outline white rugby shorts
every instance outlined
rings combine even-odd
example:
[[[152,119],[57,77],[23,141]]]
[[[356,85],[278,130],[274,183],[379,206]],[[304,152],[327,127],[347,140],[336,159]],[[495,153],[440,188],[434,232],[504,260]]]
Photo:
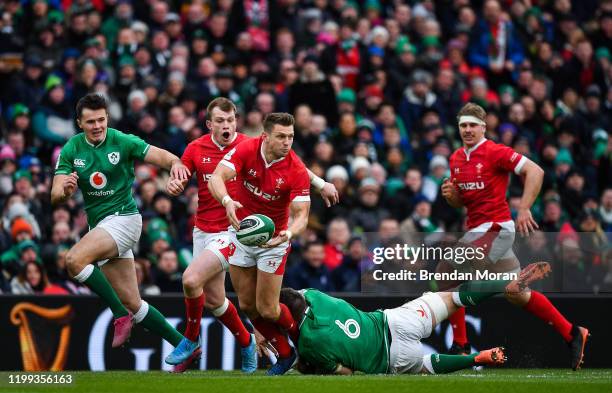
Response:
[[[142,216],[138,213],[123,215],[114,214],[106,217],[97,224],[95,228],[102,228],[111,235],[117,246],[118,252],[117,258],[127,258],[134,259],[133,248],[139,241],[142,230]],[[100,267],[107,263],[108,259],[97,261],[98,266]]]
[[[389,372],[398,374],[405,373],[420,373],[423,366],[423,348],[421,342],[423,338],[429,337],[432,331],[432,319],[431,310],[426,301],[421,297],[404,304],[397,308],[383,310],[387,318],[389,329],[391,333],[390,358]]]
[[[286,242],[282,243],[278,246],[273,248],[263,248],[255,246],[246,246],[239,242],[236,237],[236,233],[234,229],[230,227],[229,231],[230,241],[235,247],[235,251],[229,256],[229,264],[240,267],[250,267],[257,266],[258,270],[279,275],[284,275],[286,261],[290,251],[290,243]]]
[[[229,232],[225,231],[214,233],[205,232],[194,226],[193,235],[193,254],[194,258],[200,254],[205,250],[208,250],[214,253],[218,258],[224,271],[228,271],[229,267],[229,263],[228,261],[232,246],[231,245]]]

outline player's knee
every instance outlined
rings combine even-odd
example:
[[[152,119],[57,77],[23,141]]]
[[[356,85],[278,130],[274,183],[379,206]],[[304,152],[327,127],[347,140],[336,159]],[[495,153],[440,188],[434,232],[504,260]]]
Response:
[[[77,254],[79,253],[73,250],[75,249],[70,249],[66,255],[65,260],[68,271],[73,275],[77,274],[89,263]]]
[[[194,291],[199,289],[203,286],[201,282],[199,282],[197,275],[187,270],[184,274],[182,278],[183,286],[186,290],[190,291]]]
[[[136,299],[122,302],[127,309],[133,314],[136,314],[140,309],[142,305],[142,300],[139,298]]]

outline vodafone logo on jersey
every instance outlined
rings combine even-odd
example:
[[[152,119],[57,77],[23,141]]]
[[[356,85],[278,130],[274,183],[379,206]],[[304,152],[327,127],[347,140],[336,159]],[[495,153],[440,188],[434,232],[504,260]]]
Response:
[[[104,188],[107,184],[107,177],[101,172],[95,172],[90,175],[89,180],[90,185],[94,188],[99,190]]]

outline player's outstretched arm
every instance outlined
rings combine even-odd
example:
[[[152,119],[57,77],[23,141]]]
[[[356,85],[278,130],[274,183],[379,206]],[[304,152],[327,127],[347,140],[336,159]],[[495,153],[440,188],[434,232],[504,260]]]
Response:
[[[442,195],[446,200],[449,205],[454,208],[459,208],[464,206],[463,202],[459,193],[456,183],[456,179],[450,180],[445,178],[441,186]]]
[[[191,174],[189,170],[177,156],[163,149],[158,148],[151,145],[144,158],[145,162],[152,164],[170,171],[171,178],[180,180],[182,181],[189,180]]]
[[[59,174],[54,176],[51,192],[51,201],[52,205],[55,205],[63,203],[70,198],[75,191],[77,187],[78,176],[75,171],[69,175]]]
[[[527,160],[521,169],[519,173],[524,179],[524,187],[516,218],[516,228],[519,233],[526,235],[536,230],[538,226],[532,216],[530,209],[535,201],[540,191],[543,182],[544,172],[542,168],[531,160]]]
[[[236,176],[236,171],[225,164],[221,161],[216,168],[208,182],[208,188],[212,196],[225,207],[227,216],[231,224],[235,229],[239,229],[240,223],[236,215],[236,209],[243,207],[239,202],[233,200],[229,195],[226,187],[225,182]]]
[[[339,195],[337,190],[335,186],[331,183],[325,181],[321,178],[308,169],[307,170],[310,180],[310,184],[314,187],[320,192],[321,196],[325,202],[327,207],[337,204],[339,201]]]

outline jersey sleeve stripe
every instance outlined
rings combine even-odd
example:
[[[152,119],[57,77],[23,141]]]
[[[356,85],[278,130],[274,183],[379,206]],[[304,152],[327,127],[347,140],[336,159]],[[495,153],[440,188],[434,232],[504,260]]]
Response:
[[[235,171],[235,167],[234,164],[229,161],[225,160],[221,160],[220,163],[231,169]]]
[[[149,144],[148,143],[144,149],[142,154],[145,155],[146,153],[149,149],[151,145]]]
[[[520,172],[525,164],[527,163],[528,159],[528,158],[524,156],[523,155],[517,164],[514,169],[515,174],[520,175]]]
[[[55,175],[69,175],[71,172],[59,169],[61,170],[55,170]]]
[[[293,198],[292,202],[310,202],[310,196],[304,196],[300,195]]]

